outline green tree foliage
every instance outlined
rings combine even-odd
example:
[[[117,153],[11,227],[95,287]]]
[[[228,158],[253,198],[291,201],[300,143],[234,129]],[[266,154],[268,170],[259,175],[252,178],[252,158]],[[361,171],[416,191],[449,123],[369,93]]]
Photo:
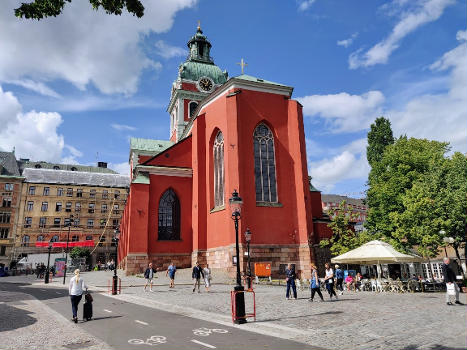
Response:
[[[55,17],[61,14],[66,3],[73,0],[35,0],[29,3],[22,3],[20,7],[15,10],[15,17],[40,20],[46,17],[54,16]],[[105,10],[107,14],[121,15],[124,8],[126,8],[128,12],[140,18],[144,15],[144,7],[140,0],[89,0],[94,10],[98,10],[101,6]]]
[[[427,185],[422,183],[430,177],[442,176],[434,173],[445,160],[444,154],[448,151],[448,144],[440,142],[423,139],[408,138],[404,136],[398,139],[394,144],[387,146],[374,171],[370,172],[369,179],[369,188],[367,192],[369,209],[366,227],[370,232],[383,237],[398,250],[406,251],[414,245],[423,245],[427,249],[425,253],[429,255],[433,253],[435,249],[434,242],[440,241],[437,232],[442,228],[440,227],[433,233],[433,227],[440,224],[439,220],[434,218],[441,213],[425,212],[429,207],[433,208],[433,200],[422,197]],[[398,228],[406,218],[402,215],[410,216],[409,211],[414,213],[419,210],[423,211],[424,218],[415,219],[410,223],[404,223],[404,229]],[[411,233],[406,230],[410,225]],[[420,227],[422,221],[425,223]]]
[[[75,247],[71,250],[70,255],[70,256],[72,259],[85,258],[87,258],[86,259],[90,257],[90,253],[89,249],[80,247]]]
[[[352,214],[350,209],[348,209],[345,201],[342,201],[337,209],[330,210],[329,214],[331,218],[331,223],[327,225],[332,229],[333,234],[330,239],[324,239],[320,241],[320,247],[329,247],[332,255],[337,256],[350,250],[354,249],[367,242],[372,238],[365,232],[356,233],[351,228],[351,223],[355,221],[356,215]]]
[[[380,161],[384,152],[384,149],[389,145],[394,143],[394,139],[390,121],[383,117],[378,117],[372,125],[367,137],[368,142],[367,151],[367,160],[371,167],[372,167]]]

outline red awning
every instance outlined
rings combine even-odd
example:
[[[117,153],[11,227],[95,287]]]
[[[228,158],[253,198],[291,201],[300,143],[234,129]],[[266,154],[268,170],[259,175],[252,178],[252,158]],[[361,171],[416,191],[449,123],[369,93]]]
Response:
[[[94,247],[94,244],[93,240],[85,240],[87,241],[68,242],[68,247]],[[52,245],[53,248],[66,248],[67,246],[67,242],[53,242]],[[49,246],[49,242],[36,242],[36,247],[43,247],[47,248]]]

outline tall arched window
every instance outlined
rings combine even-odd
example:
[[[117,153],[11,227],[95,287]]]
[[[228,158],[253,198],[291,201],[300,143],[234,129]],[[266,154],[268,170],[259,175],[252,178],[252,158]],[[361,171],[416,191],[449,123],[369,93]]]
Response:
[[[180,213],[180,203],[178,197],[172,189],[168,189],[162,196],[159,203],[158,220],[158,240],[180,240],[180,222],[181,218]]]
[[[190,102],[189,105],[189,117],[192,118],[195,111],[198,105],[198,103],[196,102]]]
[[[220,130],[216,135],[213,146],[214,184],[214,203],[215,207],[224,206],[224,142],[223,135]]]
[[[264,124],[259,124],[256,128],[253,135],[254,141],[255,180],[256,194],[256,202],[277,202],[276,168],[275,165],[274,138],[270,129]]]

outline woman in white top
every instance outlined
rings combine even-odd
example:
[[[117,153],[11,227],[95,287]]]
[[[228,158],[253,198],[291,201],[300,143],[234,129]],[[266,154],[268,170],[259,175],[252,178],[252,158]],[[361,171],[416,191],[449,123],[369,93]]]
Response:
[[[209,289],[211,285],[211,269],[210,269],[208,264],[205,265],[207,266],[203,269],[204,275],[205,287],[207,292],[209,292]]]
[[[334,273],[332,268],[331,268],[329,263],[326,263],[325,266],[325,282],[326,288],[329,294],[331,301],[332,299],[333,294],[337,300],[338,298],[334,288]]]
[[[87,288],[82,278],[80,278],[80,270],[76,269],[74,272],[74,277],[70,278],[69,289],[69,293],[71,301],[72,306],[73,320],[76,324],[78,321],[77,313],[78,309],[78,305],[82,297],[82,295]]]

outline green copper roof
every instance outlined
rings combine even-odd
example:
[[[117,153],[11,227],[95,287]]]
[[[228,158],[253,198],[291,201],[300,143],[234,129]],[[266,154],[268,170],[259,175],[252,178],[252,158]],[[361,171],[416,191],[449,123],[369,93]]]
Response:
[[[154,153],[152,152],[158,153],[175,144],[171,141],[161,140],[148,139],[138,138],[130,138],[130,149],[133,151],[144,151]]]
[[[185,79],[194,81],[198,81],[201,77],[208,77],[212,79],[215,84],[224,84],[227,80],[228,75],[226,71],[223,72],[219,67],[214,64],[206,63],[191,61],[186,61],[180,65],[179,72],[179,76],[181,79]]]
[[[289,87],[286,85],[282,84],[266,80],[248,75],[244,74],[241,75],[233,78],[236,79],[240,79],[242,80],[254,82],[268,84],[286,87]]]
[[[132,183],[139,184],[150,184],[150,180],[148,175],[139,173],[132,181]]]
[[[310,192],[322,192],[320,191],[314,187],[312,183],[311,182],[312,177],[310,176],[308,177],[309,183],[309,188]]]

